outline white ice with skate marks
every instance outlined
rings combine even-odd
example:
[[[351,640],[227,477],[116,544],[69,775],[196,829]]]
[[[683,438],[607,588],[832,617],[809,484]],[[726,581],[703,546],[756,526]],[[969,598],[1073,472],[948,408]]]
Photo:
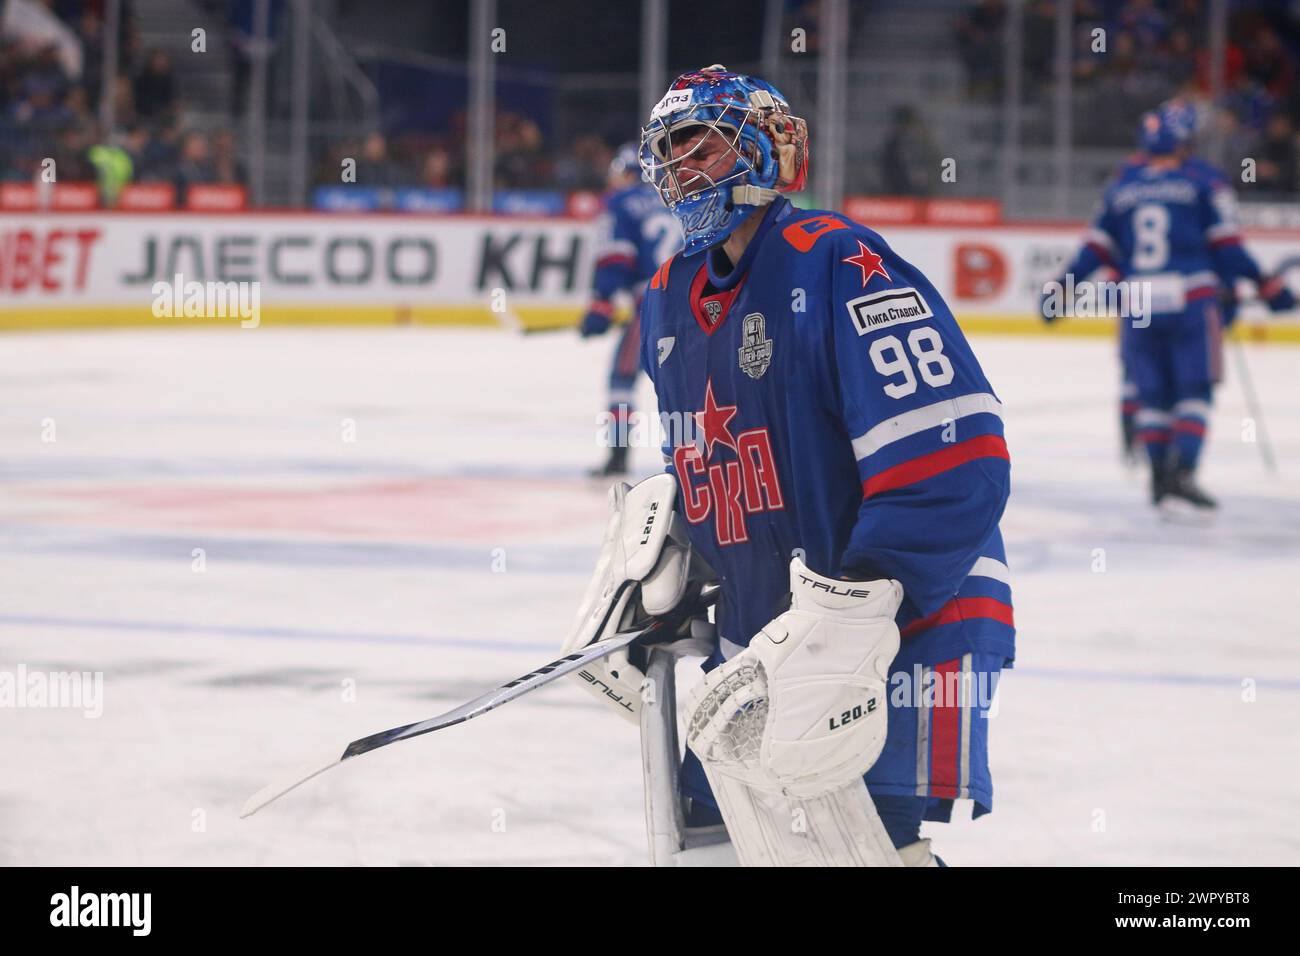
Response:
[[[283,771],[351,739],[446,710],[553,657],[586,581],[603,524],[604,493],[581,475],[602,456],[594,443],[610,346],[567,337],[409,329],[258,331],[9,335],[0,386],[0,670],[103,671],[104,715],[96,721],[71,710],[0,708],[0,864],[224,864],[643,863],[645,856],[637,734],[565,681],[464,725],[364,755],[240,822],[242,800]],[[1106,341],[978,338],[973,342],[1005,406],[1015,491],[1005,522],[1020,638],[1019,666],[1006,677],[991,733],[996,809],[992,816],[925,828],[951,864],[1292,864],[1300,853],[1294,810],[1300,799],[1294,728],[1300,724],[1300,637],[1294,593],[1300,574],[1300,390],[1293,377],[1298,352],[1278,347],[1248,351],[1282,470],[1266,477],[1255,447],[1240,440],[1245,407],[1235,383],[1225,385],[1213,417],[1202,483],[1224,506],[1213,528],[1170,527],[1149,510],[1144,482],[1118,465],[1114,347]],[[645,475],[658,467],[658,450],[637,449],[633,462]]]

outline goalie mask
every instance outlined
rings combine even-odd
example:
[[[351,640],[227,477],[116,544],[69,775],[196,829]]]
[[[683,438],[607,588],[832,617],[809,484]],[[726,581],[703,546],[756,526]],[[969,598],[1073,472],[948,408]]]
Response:
[[[665,204],[680,222],[685,238],[684,254],[691,255],[724,240],[744,221],[783,192],[802,190],[806,182],[808,166],[808,137],[806,121],[791,115],[785,97],[768,82],[714,66],[681,75],[652,111],[650,121],[642,129],[640,160],[645,178],[655,186]]]

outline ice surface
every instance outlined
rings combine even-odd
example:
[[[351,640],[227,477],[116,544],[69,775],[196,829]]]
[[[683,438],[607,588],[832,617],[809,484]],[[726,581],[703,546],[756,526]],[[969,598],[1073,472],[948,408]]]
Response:
[[[102,670],[105,708],[98,720],[67,709],[0,708],[0,864],[638,864],[646,859],[637,734],[566,680],[472,722],[352,760],[245,821],[236,819],[242,801],[279,773],[364,734],[433,715],[553,657],[589,574],[605,511],[603,487],[582,473],[600,457],[594,436],[611,341],[430,329],[262,330],[6,335],[0,394],[0,671]],[[1003,528],[1014,572],[1019,663],[1003,682],[992,737],[996,812],[926,829],[950,864],[1294,864],[1300,855],[1297,727],[1300,716],[1300,390],[1295,349],[1247,349],[1281,464],[1280,478],[1265,475],[1256,446],[1242,440],[1245,405],[1235,381],[1221,389],[1202,479],[1225,506],[1214,528],[1169,527],[1149,513],[1142,481],[1118,464],[1114,345],[1098,340],[977,338],[973,343],[1006,407],[1015,491]],[[632,459],[643,475],[657,468],[658,451],[639,448]]]

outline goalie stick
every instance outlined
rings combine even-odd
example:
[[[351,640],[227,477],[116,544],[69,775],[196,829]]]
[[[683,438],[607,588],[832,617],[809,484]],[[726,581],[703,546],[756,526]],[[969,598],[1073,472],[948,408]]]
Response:
[[[396,742],[446,728],[474,718],[520,697],[540,687],[631,644],[664,627],[664,622],[656,620],[641,628],[620,632],[516,678],[458,707],[432,718],[383,731],[353,741],[347,745],[342,754],[285,775],[268,784],[248,799],[241,810],[240,817],[247,817],[309,780],[349,759]]]

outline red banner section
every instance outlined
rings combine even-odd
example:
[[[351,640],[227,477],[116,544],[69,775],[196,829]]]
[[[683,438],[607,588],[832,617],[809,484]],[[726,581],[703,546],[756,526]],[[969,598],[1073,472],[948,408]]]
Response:
[[[101,208],[97,185],[91,182],[50,184],[35,182],[0,182],[0,212],[33,212],[56,211],[87,212]],[[123,187],[113,208],[135,212],[159,212],[172,211],[178,208],[177,188],[168,182],[129,183]],[[212,212],[238,212],[247,208],[247,190],[241,185],[195,184],[188,187],[183,208],[193,211]]]
[[[909,224],[986,225],[999,224],[1002,220],[1001,202],[991,199],[930,199],[907,197],[875,196],[851,196],[844,199],[843,208],[845,215],[870,227],[887,224]]]
[[[99,204],[98,188],[92,183],[68,183],[54,185],[51,199],[50,208],[62,211],[87,211],[96,209]]]
[[[142,183],[125,185],[118,198],[117,208],[129,211],[168,211],[174,209],[176,204],[176,189],[171,183]]]
[[[230,212],[243,210],[247,204],[247,197],[245,187],[237,185],[207,184],[193,184],[188,187],[186,197],[185,208],[196,211],[219,212]]]
[[[0,211],[28,212],[45,211],[73,211],[78,212],[96,210],[100,204],[96,184],[87,182],[75,183],[12,182],[0,184]]]
[[[38,187],[33,183],[5,182],[0,184],[0,210],[9,211],[37,211],[41,206]]]

